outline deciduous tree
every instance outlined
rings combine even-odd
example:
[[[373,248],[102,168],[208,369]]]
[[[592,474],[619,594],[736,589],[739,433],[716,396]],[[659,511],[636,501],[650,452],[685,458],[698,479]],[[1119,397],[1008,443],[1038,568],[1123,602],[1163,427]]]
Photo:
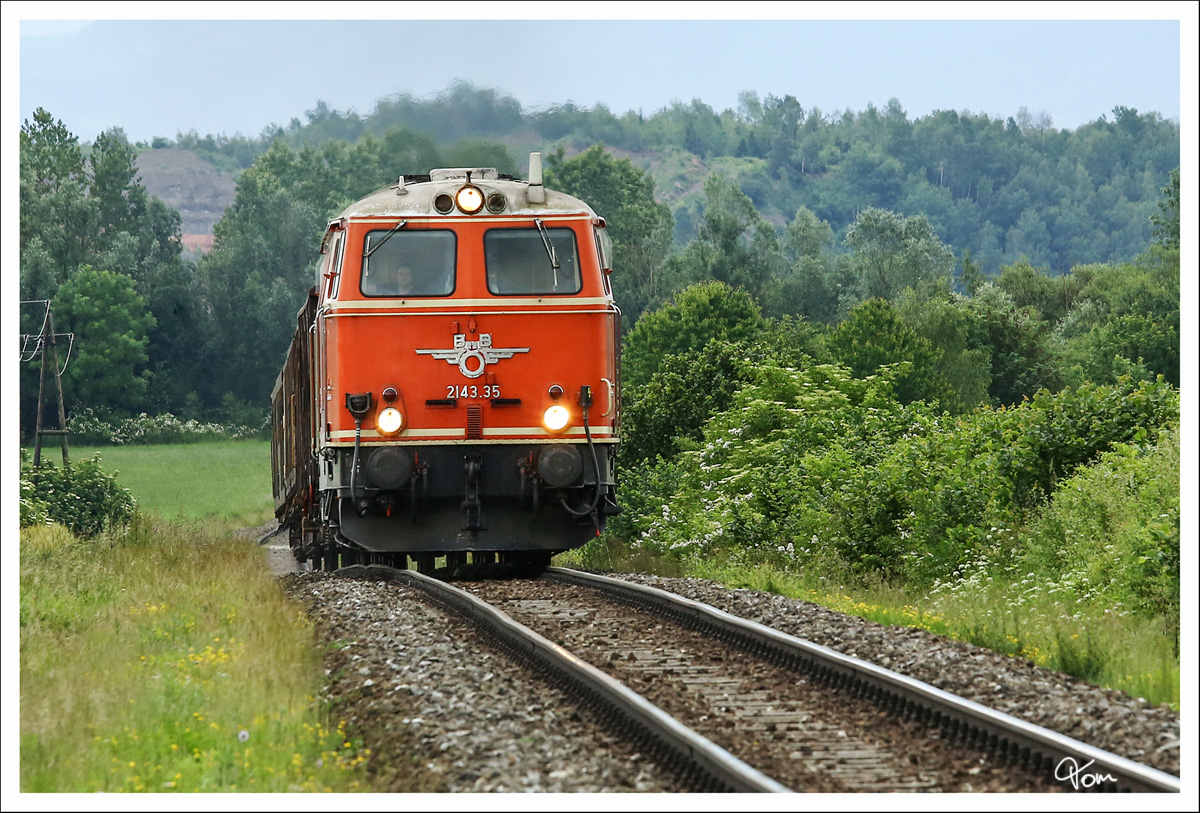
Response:
[[[705,209],[696,237],[671,264],[680,276],[690,281],[714,280],[745,290],[759,303],[770,280],[782,277],[784,262],[775,228],[762,218],[751,201],[730,177],[715,173],[705,182]]]
[[[869,208],[861,212],[846,234],[845,243],[851,252],[848,262],[852,284],[851,289],[843,293],[841,307],[844,312],[861,302],[873,298],[895,299],[903,290],[912,289],[920,298],[949,291],[955,262],[953,251],[936,237],[928,220],[922,214],[908,217],[886,210]]]
[[[735,343],[757,337],[766,325],[759,307],[746,292],[734,289],[722,282],[708,282],[693,285],[676,295],[672,302],[644,315],[626,338],[623,355],[623,378],[627,385],[636,387],[648,382],[665,356],[684,353],[695,348],[702,348],[715,339]]]
[[[1162,189],[1163,199],[1158,203],[1159,213],[1151,216],[1151,221],[1154,225],[1154,233],[1156,242],[1168,249],[1178,249],[1180,245],[1180,170],[1176,168],[1170,172],[1170,183]]]
[[[942,402],[950,388],[940,367],[942,352],[927,339],[920,336],[901,319],[891,303],[880,298],[872,298],[855,307],[846,319],[828,335],[827,344],[834,358],[850,369],[858,379],[877,374],[881,366],[907,363],[909,368],[898,373],[894,379],[896,397],[904,404],[918,400]]]
[[[69,409],[86,407],[131,412],[142,409],[148,386],[147,363],[147,332],[156,324],[143,298],[137,294],[133,280],[126,275],[85,266],[61,286],[55,302],[56,329],[75,334],[73,356],[64,373],[64,389]]]

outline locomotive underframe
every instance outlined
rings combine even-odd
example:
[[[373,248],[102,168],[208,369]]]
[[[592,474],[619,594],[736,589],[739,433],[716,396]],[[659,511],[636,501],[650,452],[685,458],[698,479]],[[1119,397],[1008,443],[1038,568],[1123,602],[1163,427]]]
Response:
[[[339,543],[372,552],[407,553],[455,551],[567,550],[582,545],[603,529],[606,515],[616,510],[613,447],[611,443],[594,442],[595,467],[587,443],[527,443],[501,445],[489,444],[422,445],[378,444],[360,450],[358,470],[351,485],[352,448],[332,448],[321,466],[321,523],[336,529]],[[576,448],[583,464],[577,477],[567,485],[552,488],[535,468],[540,453],[549,446]],[[412,458],[412,474],[398,487],[382,488],[373,481],[367,464],[372,454],[383,448],[399,449]],[[596,466],[600,475],[600,495],[596,498]],[[563,508],[563,501],[582,517]]]

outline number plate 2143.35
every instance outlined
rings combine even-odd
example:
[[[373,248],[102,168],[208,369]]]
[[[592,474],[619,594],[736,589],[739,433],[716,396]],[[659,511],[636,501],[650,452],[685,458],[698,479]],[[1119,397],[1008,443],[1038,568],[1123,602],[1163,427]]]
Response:
[[[501,397],[501,389],[499,385],[446,385],[447,389],[446,398],[497,398]]]

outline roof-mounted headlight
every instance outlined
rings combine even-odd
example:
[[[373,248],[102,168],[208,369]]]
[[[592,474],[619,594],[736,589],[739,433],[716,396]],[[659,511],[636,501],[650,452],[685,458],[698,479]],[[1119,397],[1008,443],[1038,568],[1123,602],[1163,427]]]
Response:
[[[495,214],[503,212],[507,204],[507,201],[504,195],[498,192],[492,192],[487,197],[486,204],[489,211]]]
[[[456,204],[460,211],[466,214],[474,214],[481,210],[484,205],[485,199],[483,193],[478,187],[468,184],[459,189],[455,197]]]

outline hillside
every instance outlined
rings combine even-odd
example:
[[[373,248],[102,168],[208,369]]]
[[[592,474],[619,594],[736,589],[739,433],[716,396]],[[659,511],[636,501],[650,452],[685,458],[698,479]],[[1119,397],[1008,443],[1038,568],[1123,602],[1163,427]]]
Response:
[[[233,201],[236,191],[236,172],[218,169],[199,152],[181,146],[144,150],[138,155],[137,165],[141,181],[149,193],[180,213],[185,254],[193,255],[211,250],[214,225]],[[680,226],[676,231],[681,243],[689,238],[703,201],[703,182],[716,170],[737,177],[746,171],[762,170],[763,159],[720,157],[704,160],[682,148],[666,147],[660,150],[629,151],[618,147],[608,147],[614,157],[630,159],[634,165],[648,172],[654,178],[657,198],[670,206]],[[762,214],[780,227],[788,221],[784,215],[768,206]],[[526,166],[527,154],[512,154],[522,175]],[[568,159],[580,153],[579,147],[564,147],[564,154]],[[433,167],[410,167],[411,172],[425,172]]]
[[[181,147],[168,147],[141,151],[136,160],[141,183],[150,194],[180,213],[184,247],[188,253],[210,249],[214,226],[234,199],[236,191],[236,172],[218,169],[199,152]],[[677,212],[684,208],[694,208],[703,200],[703,182],[715,168],[730,172],[729,161],[706,162],[682,149],[672,148],[634,152],[611,146],[608,150],[619,158],[627,158],[654,178],[658,198]],[[527,154],[513,155],[523,175]],[[564,149],[565,157],[573,157],[581,151],[573,146]],[[425,172],[433,167],[410,167],[411,172]]]
[[[185,245],[201,243],[204,241],[188,240],[191,235],[212,236],[214,226],[234,199],[236,186],[234,173],[219,170],[193,150],[177,147],[144,150],[137,157],[137,168],[143,185],[149,194],[159,198],[169,207],[179,212]]]

